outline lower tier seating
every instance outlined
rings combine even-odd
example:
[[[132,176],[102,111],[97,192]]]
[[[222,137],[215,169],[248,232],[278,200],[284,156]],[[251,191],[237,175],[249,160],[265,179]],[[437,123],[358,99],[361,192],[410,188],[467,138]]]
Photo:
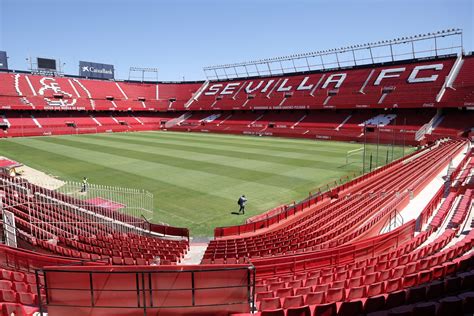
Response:
[[[160,112],[144,112],[139,110],[132,112],[98,111],[81,112],[77,111],[16,111],[6,110],[0,113],[0,120],[4,128],[0,132],[0,137],[13,137],[47,135],[76,134],[154,130],[161,129],[194,132],[207,132],[306,138],[329,140],[407,144],[415,145],[423,141],[423,132],[427,125],[435,116],[437,112],[433,109],[414,110],[406,109],[378,110],[323,110],[233,111]],[[447,109],[442,114],[425,139],[433,140],[447,136],[456,137],[469,133],[473,127],[472,111]],[[364,134],[364,126],[369,127]]]

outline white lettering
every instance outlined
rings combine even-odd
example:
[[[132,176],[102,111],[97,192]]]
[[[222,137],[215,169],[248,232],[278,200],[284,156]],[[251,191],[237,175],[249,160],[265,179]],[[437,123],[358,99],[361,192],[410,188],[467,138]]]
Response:
[[[222,95],[226,95],[233,94],[234,91],[236,87],[240,85],[240,83],[231,83],[227,84],[220,94]]]
[[[443,69],[443,64],[432,64],[434,65],[430,65],[416,66],[411,73],[408,79],[408,83],[414,83],[429,82],[436,81],[438,77],[438,75],[432,75],[428,77],[421,77],[417,78],[418,72],[422,70],[427,70],[431,69],[439,71]]]
[[[393,78],[398,77],[401,75],[399,74],[395,74],[389,75],[392,73],[397,73],[405,71],[406,68],[404,67],[400,67],[402,68],[384,69],[382,70],[377,78],[374,83],[375,86],[380,85],[380,82],[385,78]]]
[[[263,82],[264,81],[260,81],[257,86],[253,89],[250,87],[253,85],[253,81],[250,81],[246,87],[245,90],[247,94],[250,94],[256,91],[257,90],[262,86]]]
[[[304,77],[304,78],[300,84],[297,88],[296,90],[299,91],[311,90],[313,86],[313,84],[311,84],[307,86],[305,86],[306,83],[309,79],[309,77]]]
[[[203,93],[206,95],[216,95],[219,91],[222,86],[222,84],[215,84],[211,86],[210,86],[207,92]]]
[[[285,87],[285,86],[289,79],[284,79],[283,82],[282,82],[277,90],[277,92],[287,92],[291,90],[292,88],[292,86]]]
[[[269,80],[267,84],[264,89],[263,88],[261,92],[264,93],[268,90],[275,80],[271,79],[273,80]]]
[[[322,87],[324,89],[326,89],[330,83],[336,83],[335,87],[333,88],[338,88],[340,87],[347,76],[347,74],[346,73],[342,73],[340,74],[333,74],[330,76],[328,78],[325,82]],[[332,79],[336,77],[339,77],[339,79]]]

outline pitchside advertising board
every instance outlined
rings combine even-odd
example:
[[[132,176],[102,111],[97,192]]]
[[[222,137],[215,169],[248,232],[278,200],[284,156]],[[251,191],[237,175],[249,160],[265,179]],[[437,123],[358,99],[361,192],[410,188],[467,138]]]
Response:
[[[83,77],[103,79],[114,79],[114,66],[109,64],[104,64],[91,62],[79,61],[79,75]]]
[[[5,51],[0,51],[0,69],[6,70],[7,68],[8,70],[7,55]]]

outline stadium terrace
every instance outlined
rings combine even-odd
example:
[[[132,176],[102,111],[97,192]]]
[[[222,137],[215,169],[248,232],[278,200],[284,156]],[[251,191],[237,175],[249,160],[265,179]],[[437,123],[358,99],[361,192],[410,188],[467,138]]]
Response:
[[[158,315],[239,316],[473,315],[474,304],[474,56],[459,46],[443,47],[436,42],[433,50],[418,57],[414,48],[401,58],[391,53],[388,60],[376,60],[371,50],[418,41],[439,41],[443,37],[462,37],[462,30],[454,29],[418,36],[273,59],[204,68],[207,80],[178,82],[114,80],[114,66],[80,61],[87,76],[64,75],[53,59],[38,58],[38,68],[20,72],[6,68],[6,52],[0,58],[0,124],[0,184],[1,231],[4,242],[0,246],[0,314],[8,316]],[[56,168],[59,178],[27,166]],[[133,71],[157,73],[157,69],[133,67]],[[344,52],[352,56],[349,65],[339,58]],[[355,55],[362,50],[368,54],[362,63]],[[336,59],[328,66],[329,55]]]

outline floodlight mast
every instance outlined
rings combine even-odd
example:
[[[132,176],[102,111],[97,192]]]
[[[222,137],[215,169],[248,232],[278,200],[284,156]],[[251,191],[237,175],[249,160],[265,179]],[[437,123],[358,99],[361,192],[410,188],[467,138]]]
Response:
[[[158,68],[148,67],[130,67],[129,69],[129,73],[128,80],[140,79],[141,82],[144,82],[148,77],[145,76],[146,73],[151,73],[152,81],[154,81],[158,82],[158,72],[159,72]],[[133,73],[138,73],[142,75],[137,76]]]
[[[415,60],[418,54],[425,56],[430,53],[432,57],[443,55],[442,51],[448,51],[458,53],[463,53],[463,38],[462,29],[456,28],[429,33],[413,35],[414,36],[401,37],[394,39],[355,45],[339,48],[286,56],[228,64],[209,66],[203,68],[205,75],[208,80],[224,80],[236,78],[243,78],[252,76],[273,75],[284,74],[289,72],[321,70],[362,65],[364,61],[368,61],[373,64],[382,61],[396,61],[399,56],[409,55]],[[416,49],[415,44],[420,42],[429,42],[434,44],[434,49]],[[412,49],[403,53],[396,54],[393,49],[408,43]],[[451,44],[444,46],[439,42],[439,38],[449,37],[456,39]],[[376,57],[373,51],[376,49],[387,49],[386,56]],[[342,54],[350,54],[350,60],[341,60]],[[361,54],[368,51],[369,57],[357,57],[357,53]],[[288,62],[292,65],[287,68],[283,67],[283,62]],[[294,62],[303,61],[305,65],[300,67]],[[249,67],[256,70],[254,71],[249,71]],[[331,58],[336,61],[327,62]],[[233,71],[228,72],[229,68]],[[388,58],[385,60],[380,60],[384,58]]]

